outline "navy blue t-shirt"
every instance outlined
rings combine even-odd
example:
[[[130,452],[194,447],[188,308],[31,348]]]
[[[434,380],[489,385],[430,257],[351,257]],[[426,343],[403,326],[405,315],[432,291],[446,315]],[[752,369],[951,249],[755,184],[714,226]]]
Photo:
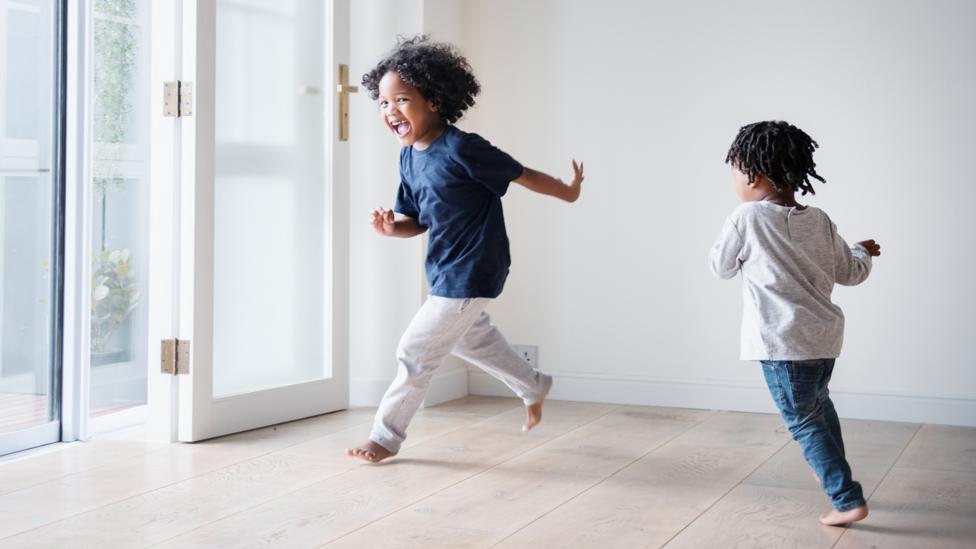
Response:
[[[452,298],[497,297],[501,292],[510,267],[509,244],[505,227],[501,201],[511,181],[521,176],[524,166],[476,134],[464,132],[449,125],[427,149],[420,151],[408,146],[401,149],[400,166],[401,181],[394,211],[416,219],[430,231],[426,265],[432,295]]]

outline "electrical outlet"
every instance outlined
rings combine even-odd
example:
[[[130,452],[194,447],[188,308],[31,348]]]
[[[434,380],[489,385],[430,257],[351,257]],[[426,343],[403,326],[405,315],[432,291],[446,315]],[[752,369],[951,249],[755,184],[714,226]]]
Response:
[[[532,345],[511,345],[518,355],[529,363],[534,368],[539,368],[538,359],[538,346]]]

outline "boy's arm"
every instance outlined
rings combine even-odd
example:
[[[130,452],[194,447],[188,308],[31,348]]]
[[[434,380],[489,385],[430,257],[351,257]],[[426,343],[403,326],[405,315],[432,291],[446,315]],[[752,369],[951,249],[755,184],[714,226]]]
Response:
[[[740,257],[743,247],[743,240],[737,228],[731,219],[726,219],[718,239],[712,247],[709,256],[709,262],[712,273],[717,277],[723,279],[733,278],[740,270],[742,261]]]
[[[575,202],[579,197],[581,189],[581,184],[584,178],[583,173],[583,164],[573,160],[572,164],[574,172],[574,176],[571,182],[566,183],[545,173],[534,170],[526,167],[521,175],[513,181],[535,192],[552,196],[562,199],[568,202]]]
[[[393,211],[382,207],[372,210],[370,217],[370,222],[376,232],[384,236],[389,236],[407,238],[421,234],[427,230],[427,227],[422,225],[413,217],[404,216],[399,219],[395,219]]]
[[[873,240],[868,240],[857,243],[853,246],[849,246],[846,242],[838,233],[835,225],[831,224],[835,259],[835,280],[838,284],[851,286],[859,284],[868,278],[872,268],[872,256],[880,256],[880,246]]]

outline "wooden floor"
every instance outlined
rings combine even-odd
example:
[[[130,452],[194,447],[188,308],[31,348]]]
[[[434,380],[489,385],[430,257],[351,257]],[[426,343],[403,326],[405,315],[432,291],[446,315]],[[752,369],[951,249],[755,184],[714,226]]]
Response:
[[[367,437],[372,410],[351,410],[190,445],[151,443],[132,431],[0,463],[0,547],[323,547],[646,547],[693,548],[769,547],[908,548],[974,547],[976,529],[976,429],[880,422],[844,421],[844,433],[852,466],[870,499],[872,514],[865,522],[846,529],[819,526],[815,517],[830,506],[776,415],[768,415],[549,401],[542,425],[527,435],[519,432],[523,411],[514,399],[471,397],[419,412],[401,455],[382,465],[367,465],[342,456],[342,449]]]
[[[43,394],[0,393],[0,433],[12,432],[43,424],[49,421],[48,396]],[[124,402],[108,404],[101,407],[92,407],[89,417],[96,417],[106,415],[145,403],[143,402]],[[4,489],[0,487],[0,493]]]
[[[48,422],[48,400],[47,395],[26,394],[18,393],[0,393],[0,433],[12,432],[42,424]]]

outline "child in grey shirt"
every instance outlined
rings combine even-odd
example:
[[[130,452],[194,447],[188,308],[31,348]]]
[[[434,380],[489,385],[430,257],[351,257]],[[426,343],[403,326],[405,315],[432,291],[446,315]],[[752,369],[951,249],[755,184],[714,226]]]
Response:
[[[870,239],[849,247],[824,211],[795,202],[795,192],[815,194],[809,178],[826,181],[816,173],[812,153],[818,145],[805,132],[783,121],[757,122],[741,128],[727,155],[726,162],[731,164],[736,192],[743,203],[728,217],[710,254],[710,266],[715,275],[726,280],[742,272],[744,306],[741,333],[741,359],[761,361],[767,385],[792,435],[832,501],[834,510],[819,517],[824,525],[843,525],[866,518],[868,510],[860,484],[853,480],[845,455],[838,416],[830,399],[827,386],[843,340],[844,317],[841,309],[830,300],[834,284],[855,285],[864,281],[871,271],[872,257],[880,255],[880,246]]]

